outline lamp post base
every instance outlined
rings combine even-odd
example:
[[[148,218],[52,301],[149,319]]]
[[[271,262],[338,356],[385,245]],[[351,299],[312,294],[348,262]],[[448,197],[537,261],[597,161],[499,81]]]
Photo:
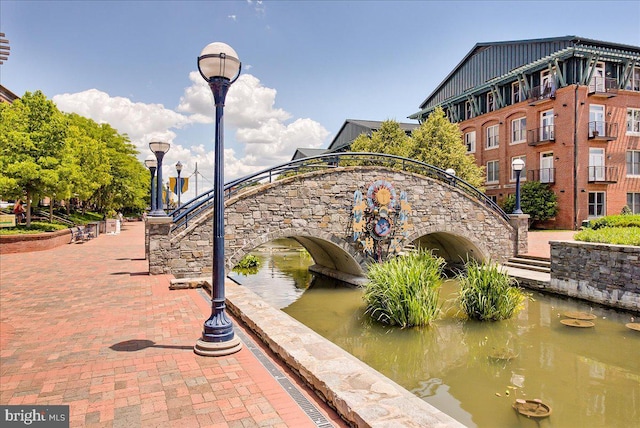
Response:
[[[229,355],[239,351],[242,347],[242,343],[238,337],[234,336],[231,340],[223,342],[207,342],[200,339],[197,341],[194,347],[194,352],[199,355],[213,357]]]

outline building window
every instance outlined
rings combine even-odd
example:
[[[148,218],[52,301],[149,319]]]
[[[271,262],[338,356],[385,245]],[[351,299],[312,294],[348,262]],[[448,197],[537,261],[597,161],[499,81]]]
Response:
[[[511,98],[512,104],[515,104],[521,102],[524,98],[521,88],[520,82],[516,82],[512,83],[512,89]]]
[[[517,159],[521,159],[524,163],[524,168],[521,170],[520,175],[520,180],[522,181],[526,180],[527,172],[527,168],[526,157],[527,156],[523,155],[522,156],[518,156],[512,157],[511,161],[511,165],[513,165],[513,161]],[[511,181],[515,182],[517,178],[516,175],[516,171],[511,166]]]
[[[465,133],[464,136],[465,144],[467,149],[467,153],[475,153],[476,132],[474,131],[470,131],[472,132]]]
[[[512,122],[512,144],[524,142],[526,141],[526,116],[521,118],[515,119]]]
[[[640,67],[634,67],[631,74],[630,78],[625,87],[626,91],[627,90],[637,91],[640,92]]]
[[[627,193],[627,205],[631,210],[633,214],[640,214],[640,193]]]
[[[499,136],[499,129],[498,125],[495,125],[487,127],[486,132],[487,130],[486,137],[486,148],[489,149],[493,148],[497,148],[499,144],[498,142]]]
[[[589,192],[589,200],[588,213],[589,217],[601,217],[605,215],[605,192]]]
[[[492,183],[498,183],[499,181],[499,162],[500,161],[497,160],[493,161],[488,161],[486,165],[486,180],[487,184]]]
[[[541,111],[540,120],[541,126],[540,130],[539,141],[549,141],[554,140],[554,110],[552,109],[542,112]]]
[[[633,134],[640,135],[640,109],[634,108],[627,108],[627,134]]]
[[[487,107],[487,112],[492,112],[496,110],[495,105],[495,98],[493,93],[492,92],[488,92],[490,93],[487,93],[486,103]]]
[[[627,176],[640,176],[640,151],[630,150],[632,151],[627,151],[626,156]]]
[[[466,101],[465,104],[465,118],[466,120],[470,119],[474,117],[472,104],[471,101]]]

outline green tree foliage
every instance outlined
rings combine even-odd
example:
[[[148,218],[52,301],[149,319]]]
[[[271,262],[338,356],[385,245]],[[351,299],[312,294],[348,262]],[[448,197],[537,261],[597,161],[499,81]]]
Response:
[[[476,187],[481,188],[485,180],[484,171],[482,167],[477,166],[473,157],[467,153],[463,140],[462,134],[457,124],[451,123],[446,117],[442,108],[438,107],[418,128],[413,131],[411,137],[412,145],[408,157],[418,160],[445,170],[451,168],[456,171],[456,175]]]
[[[361,134],[352,142],[350,151],[355,152],[383,153],[405,157],[408,157],[411,149],[411,144],[410,139],[405,132],[400,127],[398,122],[392,120],[388,120],[382,123],[378,131],[373,132],[371,136],[365,134]]]
[[[137,152],[126,135],[121,135],[108,124],[100,124],[75,114],[63,114],[41,91],[33,93],[28,92],[20,99],[11,104],[0,104],[0,195],[6,199],[26,199],[28,203],[49,196],[52,201],[67,200],[73,196],[84,202],[83,206],[94,203],[101,212],[111,209],[137,211],[145,207],[150,177],[145,167],[136,158]],[[29,223],[30,204],[27,209]]]
[[[31,221],[31,202],[46,196],[53,196],[60,187],[60,183],[66,133],[66,121],[64,116],[51,101],[47,100],[42,92],[38,91],[34,93],[27,92],[20,100],[16,100],[12,105],[3,104],[0,108],[0,175],[0,191],[3,196],[27,200],[27,227]]]
[[[374,132],[370,136],[362,134],[353,141],[350,150],[354,152],[365,152],[390,154],[414,159],[444,169],[453,168],[456,172],[456,176],[479,188],[483,185],[485,177],[483,168],[476,165],[473,157],[467,154],[460,130],[457,125],[449,122],[441,108],[437,108],[421,126],[413,131],[411,136],[407,136],[396,121],[390,120],[383,122],[379,130]]]
[[[529,215],[531,222],[547,220],[557,215],[558,210],[557,195],[552,191],[547,183],[543,183],[536,181],[527,181],[521,187],[521,209],[524,213]],[[505,212],[512,213],[515,208],[515,195],[509,195],[503,203],[503,208]]]

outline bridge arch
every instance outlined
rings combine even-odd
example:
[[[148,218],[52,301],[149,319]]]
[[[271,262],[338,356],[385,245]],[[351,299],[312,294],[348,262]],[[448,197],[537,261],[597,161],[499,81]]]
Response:
[[[404,242],[435,248],[445,259],[456,262],[468,257],[481,260],[490,259],[502,262],[516,254],[518,230],[511,225],[508,218],[488,202],[456,183],[456,179],[437,169],[442,178],[432,177],[379,165],[337,167],[333,165],[264,184],[245,188],[233,194],[225,203],[225,266],[228,271],[247,254],[264,243],[280,238],[292,238],[308,249],[318,268],[353,276],[361,275],[366,270],[367,258],[353,241],[350,229],[353,195],[356,190],[363,190],[378,179],[388,181],[399,191],[406,191],[411,207],[409,234]],[[203,276],[211,274],[212,258],[212,212],[210,208],[184,225],[165,228],[166,234],[160,239],[150,230],[149,260],[151,273],[171,273],[178,277]]]

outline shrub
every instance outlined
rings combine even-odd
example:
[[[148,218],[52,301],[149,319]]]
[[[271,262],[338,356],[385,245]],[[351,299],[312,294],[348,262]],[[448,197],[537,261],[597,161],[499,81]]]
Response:
[[[590,221],[590,228],[595,230],[603,228],[614,227],[640,227],[640,214],[622,214],[620,215],[614,215],[602,217],[594,220]]]
[[[411,254],[390,259],[383,263],[370,266],[368,272],[369,283],[365,287],[364,299],[367,304],[366,312],[373,318],[382,323],[401,327],[422,326],[429,325],[440,314],[440,307],[438,302],[443,270],[445,262],[442,258],[434,256],[431,252],[422,250]]]
[[[620,245],[625,245],[640,246],[640,226],[633,226],[631,227],[607,227],[596,229],[586,229],[579,232],[573,238],[578,241],[609,244]]]
[[[516,313],[523,308],[523,303],[526,297],[523,291],[517,285],[517,281],[509,276],[505,271],[501,270],[497,263],[479,263],[475,261],[470,261],[466,263],[466,272],[459,273],[460,289],[458,297],[459,305],[469,318],[482,321],[496,321],[510,318]]]
[[[247,254],[247,255],[243,257],[243,258],[236,266],[236,268],[242,269],[246,269],[258,267],[260,266],[260,262],[259,258],[252,254]]]
[[[521,185],[521,210],[526,214],[530,214],[530,222],[539,221],[544,221],[552,218],[557,214],[558,210],[557,196],[550,188],[548,184],[535,181],[528,181]],[[515,208],[515,195],[509,195],[503,202],[502,207],[506,213],[512,213]]]

